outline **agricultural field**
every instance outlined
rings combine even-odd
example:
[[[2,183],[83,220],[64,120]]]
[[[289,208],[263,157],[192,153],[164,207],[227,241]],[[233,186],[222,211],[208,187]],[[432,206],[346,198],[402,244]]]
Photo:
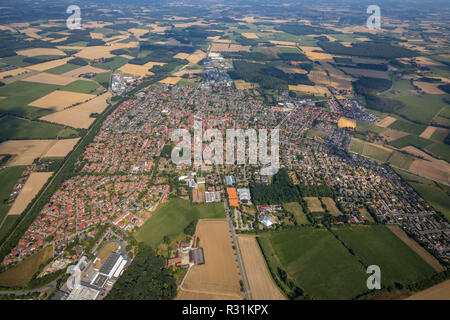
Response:
[[[80,139],[81,138],[77,138],[73,139],[67,139],[57,140],[51,147],[42,157],[45,158],[62,158],[66,156],[69,152],[71,152]]]
[[[45,96],[30,103],[30,105],[35,107],[49,109],[56,111],[61,111],[67,108],[90,100],[95,97],[95,95],[83,93],[72,92],[68,91],[57,90]]]
[[[328,230],[307,227],[299,229],[265,234],[264,237],[270,241],[263,247],[265,257],[270,254],[268,247],[272,247],[276,256],[272,259],[272,263],[280,262],[279,266],[285,270],[291,279],[310,296],[314,299],[351,299],[367,291],[365,269],[358,261],[355,256],[351,255],[347,250]]]
[[[334,216],[338,216],[342,214],[338,208],[337,208],[336,204],[332,198],[328,197],[323,197],[322,199],[321,197],[321,202],[325,205],[330,214]]]
[[[383,285],[387,286],[392,285],[396,282],[404,284],[414,283],[430,276],[436,271],[407,245],[402,241],[384,225],[371,225],[369,226],[362,226],[340,227],[332,229],[332,232],[336,234],[345,245],[353,251],[355,256],[362,260],[366,266],[373,265],[379,265],[382,275],[381,280]]]
[[[425,178],[406,172],[402,170],[395,170],[399,175],[411,185],[418,194],[422,197],[436,210],[440,212],[445,215],[448,220],[450,220],[450,204],[449,187],[435,182]]]
[[[197,225],[196,234],[200,240],[199,245],[203,250],[205,263],[191,267],[183,284],[180,288],[177,298],[179,300],[208,299],[230,300],[243,299],[243,295],[240,289],[240,276],[235,254],[232,245],[231,235],[227,220],[200,220]]]
[[[45,264],[51,257],[52,259],[54,253],[53,246],[49,246],[45,248],[27,258],[21,262],[17,265],[9,269],[5,272],[0,275],[0,287],[25,287],[31,279],[36,272],[38,272],[40,265]]]
[[[9,167],[5,168],[0,171],[0,180],[2,183],[0,186],[0,225],[7,214],[12,204],[7,204],[6,202],[9,198],[12,191],[16,183],[21,176],[26,167],[24,166],[16,166],[14,167]]]
[[[351,151],[355,152],[374,159],[383,162],[387,162],[393,150],[387,148],[380,145],[375,144],[371,143],[355,138],[353,138],[350,148]]]
[[[59,111],[43,117],[39,119],[45,121],[75,128],[85,129],[89,128],[91,124],[96,120],[90,116],[94,113],[100,114],[107,108],[108,104],[107,100],[111,98],[112,94],[108,92],[96,97],[87,102],[78,105],[62,111]]]
[[[296,202],[293,202],[289,203],[284,203],[283,206],[285,210],[293,214],[296,221],[299,225],[305,224],[309,224],[309,222],[300,204]]]
[[[29,177],[26,182],[12,206],[8,212],[8,215],[19,215],[23,213],[23,212],[31,202],[48,180],[53,174],[53,172],[33,172]]]
[[[6,116],[0,119],[0,141],[8,140],[33,139],[52,139],[63,136],[67,133],[65,128],[61,126],[47,123],[39,121],[33,121],[26,119],[13,117],[9,116]],[[71,132],[76,136],[78,134],[75,130]]]
[[[255,300],[284,300],[285,298],[274,282],[268,269],[257,242],[254,236],[238,235],[238,240],[246,275],[249,283],[251,298]]]
[[[450,279],[439,284],[420,292],[414,294],[406,298],[405,300],[449,300],[450,298]]]
[[[0,154],[9,154],[14,156],[7,162],[8,166],[24,165],[28,165],[32,164],[35,159],[43,156],[54,144],[57,140],[10,140],[0,144]]]
[[[319,198],[315,197],[305,197],[304,200],[306,201],[308,208],[310,211],[311,212],[324,212],[324,210],[320,201]]]
[[[29,104],[36,100],[41,98],[49,94],[61,86],[55,85],[45,84],[21,81],[19,81],[0,87],[0,96],[7,98],[0,100],[0,113],[10,114],[32,119],[38,118],[40,116],[44,116],[52,112],[51,110],[46,110],[30,106]]]
[[[93,81],[79,80],[78,80],[69,84],[62,88],[61,89],[62,91],[89,94],[96,94],[99,87],[99,86],[100,85]]]
[[[225,218],[225,211],[223,203],[205,204],[198,204],[192,205],[189,201],[178,198],[171,199],[152,215],[136,233],[135,238],[139,241],[156,248],[161,242],[164,236],[171,238],[177,237],[190,223],[196,219],[220,219]]]

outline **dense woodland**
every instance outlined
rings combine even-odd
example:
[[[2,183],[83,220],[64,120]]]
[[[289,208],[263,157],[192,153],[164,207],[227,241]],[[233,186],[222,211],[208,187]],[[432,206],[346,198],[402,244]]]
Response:
[[[131,264],[120,279],[116,283],[106,298],[106,300],[169,300],[175,298],[177,291],[177,287],[175,279],[170,271],[165,269],[166,260],[164,257],[156,255],[152,248],[140,246],[138,253]]]

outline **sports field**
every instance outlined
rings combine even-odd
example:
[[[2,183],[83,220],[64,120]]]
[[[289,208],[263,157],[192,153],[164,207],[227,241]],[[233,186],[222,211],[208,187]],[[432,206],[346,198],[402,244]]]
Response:
[[[164,236],[169,236],[170,238],[174,238],[183,232],[184,228],[188,226],[190,222],[194,221],[196,219],[203,219],[207,218],[214,219],[221,219],[225,218],[225,211],[223,203],[203,204],[192,205],[189,201],[178,198],[172,198],[168,202],[146,221],[142,227],[136,232],[135,237],[137,240],[142,242],[155,248],[160,244]]]
[[[392,285],[396,282],[404,284],[416,282],[430,276],[435,272],[431,266],[426,263],[423,259],[396,236],[384,225],[372,225],[368,226],[339,227],[332,230],[346,245],[354,251],[355,255],[361,259],[365,265],[378,265],[381,270],[381,279],[382,285]]]
[[[306,227],[296,230],[284,231],[263,235],[270,240],[267,244],[266,248],[263,247],[264,255],[270,255],[270,247],[272,247],[277,257],[271,260],[275,262],[279,259],[281,266],[295,282],[297,286],[301,287],[310,296],[315,299],[350,299],[367,291],[366,284],[367,277],[363,267],[351,253],[326,229],[317,229],[310,227]]]

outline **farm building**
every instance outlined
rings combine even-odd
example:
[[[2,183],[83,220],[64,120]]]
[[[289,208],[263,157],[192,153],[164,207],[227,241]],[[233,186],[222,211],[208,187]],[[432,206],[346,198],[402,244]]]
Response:
[[[189,253],[189,261],[194,264],[200,264],[204,263],[203,250],[202,248],[194,248],[196,249],[191,249]]]

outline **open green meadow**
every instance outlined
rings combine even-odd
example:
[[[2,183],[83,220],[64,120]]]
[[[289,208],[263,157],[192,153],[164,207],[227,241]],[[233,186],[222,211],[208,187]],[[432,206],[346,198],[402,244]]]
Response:
[[[432,267],[425,262],[420,256],[411,249],[387,228],[383,225],[371,225],[369,226],[356,226],[335,228],[332,230],[354,253],[366,266],[373,265],[378,265],[381,270],[381,283],[385,286],[393,285],[397,282],[403,284],[414,283],[430,276],[435,273]]]
[[[389,158],[387,162],[392,165],[398,167],[406,169],[408,169],[413,162],[416,158],[412,155],[397,151],[394,151]]]
[[[53,139],[57,137],[70,137],[77,136],[77,131],[73,129],[66,129],[61,126],[38,121],[33,121],[26,119],[9,116],[6,116],[0,119],[0,141],[12,139]]]
[[[393,98],[404,103],[406,106],[396,111],[399,114],[410,120],[411,120],[426,124],[429,124],[434,117],[440,110],[446,106],[446,104],[443,100],[443,96],[439,95],[431,95],[428,94],[419,96],[415,95],[410,95],[399,97],[395,97]]]
[[[300,204],[296,202],[292,202],[288,203],[284,203],[283,206],[285,210],[293,214],[296,221],[299,225],[305,224],[309,224],[309,222]]]
[[[46,73],[57,74],[55,75],[60,75],[67,72],[68,72],[81,67],[78,65],[68,63],[45,71]]]
[[[114,56],[111,61],[106,62],[102,63],[97,63],[93,65],[95,67],[107,70],[115,70],[121,67],[126,64],[129,60],[123,57],[119,56]]]
[[[444,161],[450,162],[450,147],[447,145],[442,143],[436,142],[433,143],[425,147],[424,150],[431,154],[436,156],[441,159],[446,160]]]
[[[61,87],[62,86],[48,84],[36,83],[22,81],[19,81],[0,87],[0,96],[7,98],[0,100],[0,114],[5,113],[12,114],[32,119],[44,116],[54,111],[47,109],[39,108],[28,106],[28,104],[44,96]]]
[[[5,272],[0,275],[0,287],[22,287],[26,286],[36,272],[38,272],[40,265],[45,263],[51,258],[53,258],[53,246],[49,246],[45,248],[27,258],[15,266],[9,269]]]
[[[400,149],[407,146],[413,146],[422,149],[426,147],[431,144],[432,144],[432,141],[413,135],[410,135],[406,136],[390,142],[389,144],[395,147]]]
[[[304,289],[306,293],[316,299],[351,299],[367,291],[366,284],[367,277],[364,268],[358,261],[328,230],[306,227],[301,229],[268,233],[262,236],[268,238],[277,258],[272,256],[272,263],[280,262],[282,267],[294,281],[296,285]],[[271,253],[267,252],[268,242],[263,247],[265,257]]]
[[[61,88],[61,90],[65,91],[81,93],[89,94],[93,94],[99,86],[99,84],[93,81],[79,80],[77,80]]]
[[[436,210],[440,212],[450,221],[450,187],[432,181],[401,170],[395,170],[398,174],[412,186],[416,192]]]
[[[0,171],[0,181],[2,182],[0,185],[0,225],[4,218],[7,214],[12,204],[6,204],[5,202],[8,198],[13,188],[17,181],[21,176],[26,167],[24,166],[16,166],[12,167],[8,167]]]
[[[136,233],[135,238],[140,241],[155,248],[160,244],[164,236],[167,236],[173,239],[183,232],[184,229],[193,221],[197,219],[204,219],[208,218],[213,219],[225,219],[225,211],[223,203],[201,204],[191,204],[189,201],[178,198],[172,198],[157,211],[154,215],[150,217]]]
[[[426,125],[414,123],[406,120],[404,119],[396,119],[398,120],[387,127],[393,129],[400,131],[401,131],[415,135],[420,135],[427,127]]]

